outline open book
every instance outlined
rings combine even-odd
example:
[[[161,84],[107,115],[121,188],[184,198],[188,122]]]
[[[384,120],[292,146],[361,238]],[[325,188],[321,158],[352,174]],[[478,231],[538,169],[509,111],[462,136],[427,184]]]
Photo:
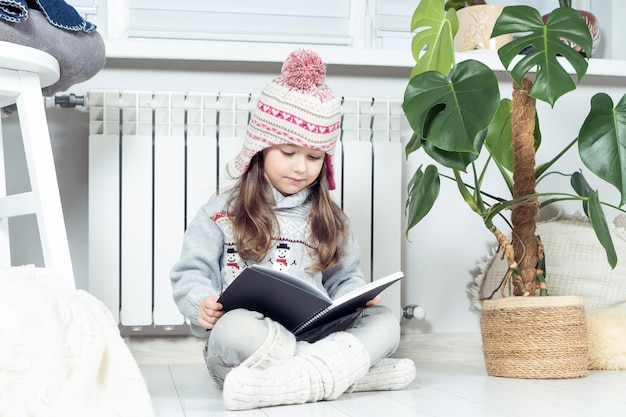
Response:
[[[259,312],[280,323],[293,333],[299,335],[309,331],[314,328],[356,314],[358,309],[365,306],[366,302],[372,299],[386,288],[403,277],[403,272],[398,272],[376,280],[356,290],[342,296],[333,301],[323,292],[311,284],[288,274],[271,268],[258,265],[253,265],[244,269],[240,274],[227,288],[217,301],[223,305],[225,311],[241,308]]]

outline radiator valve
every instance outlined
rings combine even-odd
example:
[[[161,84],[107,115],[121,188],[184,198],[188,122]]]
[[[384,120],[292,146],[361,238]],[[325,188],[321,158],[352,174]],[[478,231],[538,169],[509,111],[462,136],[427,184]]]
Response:
[[[58,95],[54,97],[54,104],[63,107],[67,107],[86,106],[85,97],[83,96],[78,96],[72,93],[68,95]]]
[[[403,308],[403,318],[408,319],[423,319],[426,315],[426,313],[423,307],[413,304],[409,305],[408,305]]]

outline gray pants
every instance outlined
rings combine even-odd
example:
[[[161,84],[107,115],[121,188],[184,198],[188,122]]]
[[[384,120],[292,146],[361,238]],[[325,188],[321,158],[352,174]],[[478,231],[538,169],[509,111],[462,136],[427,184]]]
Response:
[[[209,373],[218,386],[222,387],[224,379],[230,370],[242,363],[260,347],[266,339],[268,332],[268,318],[257,312],[240,309],[231,311],[222,316],[209,334],[209,338],[205,346],[204,353],[205,359]],[[351,327],[345,330],[357,338],[363,345],[369,354],[371,365],[394,353],[398,346],[400,338],[400,327],[399,320],[388,307],[378,305],[364,309]]]

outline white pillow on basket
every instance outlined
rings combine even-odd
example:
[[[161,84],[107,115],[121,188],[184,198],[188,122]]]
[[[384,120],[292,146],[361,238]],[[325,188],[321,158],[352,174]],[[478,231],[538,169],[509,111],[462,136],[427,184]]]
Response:
[[[546,281],[550,295],[576,295],[584,297],[585,307],[588,311],[603,308],[626,308],[626,215],[619,215],[609,227],[618,258],[618,265],[612,270],[606,258],[605,250],[600,244],[587,218],[577,213],[573,215],[559,214],[556,218],[537,224],[537,232],[544,245],[546,265]],[[507,270],[506,262],[500,258],[500,253],[492,253],[480,267],[480,272],[475,278],[475,282],[471,292],[473,307],[481,309],[481,299],[490,294],[497,288]],[[499,289],[493,298],[501,297]]]

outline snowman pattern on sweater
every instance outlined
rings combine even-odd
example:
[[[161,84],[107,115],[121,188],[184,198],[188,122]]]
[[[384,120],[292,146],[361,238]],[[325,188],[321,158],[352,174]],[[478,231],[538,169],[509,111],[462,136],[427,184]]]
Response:
[[[307,238],[310,237],[310,230],[306,222],[292,218],[284,219],[279,218],[279,228],[283,233],[273,238],[276,243],[268,253],[266,263],[277,270],[287,272],[290,268],[299,266],[304,260],[306,264],[311,262],[308,256],[310,249],[314,249]],[[222,211],[214,214],[211,218],[224,234],[224,254],[222,258],[222,277],[227,287],[249,263],[245,261],[239,256],[232,232],[232,214]]]
[[[273,263],[273,269],[280,271],[288,271],[289,267],[290,248],[288,244],[284,242],[282,242],[277,245],[275,252],[275,257]]]
[[[228,282],[232,281],[238,276],[242,269],[241,260],[234,246],[229,246],[226,250],[226,263],[224,269],[226,277],[225,277]]]

